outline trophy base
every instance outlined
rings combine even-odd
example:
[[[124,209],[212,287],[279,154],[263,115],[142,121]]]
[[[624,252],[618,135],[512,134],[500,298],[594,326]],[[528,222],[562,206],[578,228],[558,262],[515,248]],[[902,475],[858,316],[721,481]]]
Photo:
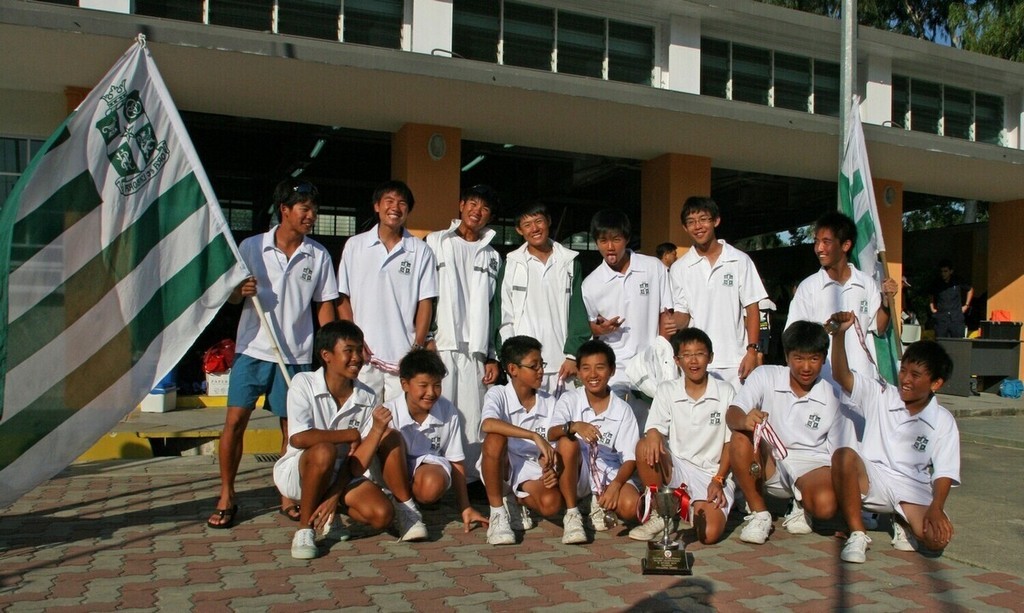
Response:
[[[646,557],[641,560],[642,566],[642,575],[693,575],[687,552],[682,548],[664,548],[651,543]]]

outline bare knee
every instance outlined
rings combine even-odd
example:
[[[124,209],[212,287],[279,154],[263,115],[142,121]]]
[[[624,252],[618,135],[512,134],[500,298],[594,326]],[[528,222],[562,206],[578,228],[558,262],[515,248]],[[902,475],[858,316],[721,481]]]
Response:
[[[413,481],[413,494],[416,501],[426,504],[431,504],[439,500],[446,491],[448,484],[447,474],[442,467],[434,465],[422,465],[416,470]]]
[[[507,447],[507,437],[494,433],[488,433],[484,438],[481,447],[481,452],[482,456],[495,460],[504,457]]]
[[[537,511],[544,517],[549,517],[555,515],[562,509],[563,503],[562,497],[557,489],[545,489],[531,496]]]

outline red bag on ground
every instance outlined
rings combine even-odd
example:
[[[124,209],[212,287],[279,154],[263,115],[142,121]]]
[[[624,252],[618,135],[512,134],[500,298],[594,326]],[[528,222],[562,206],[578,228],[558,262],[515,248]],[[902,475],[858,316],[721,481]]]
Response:
[[[990,321],[1003,322],[1008,322],[1012,321],[1010,312],[1007,310],[998,309],[992,311]]]
[[[206,351],[203,356],[203,368],[204,372],[209,374],[222,373],[229,371],[233,363],[235,352],[235,342],[230,339],[224,339],[213,346]]]

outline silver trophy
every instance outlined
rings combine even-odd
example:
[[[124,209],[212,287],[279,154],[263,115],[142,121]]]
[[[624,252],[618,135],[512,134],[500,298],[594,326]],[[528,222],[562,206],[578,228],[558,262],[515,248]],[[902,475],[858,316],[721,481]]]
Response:
[[[648,549],[646,557],[642,561],[643,574],[692,575],[684,542],[673,540],[670,535],[673,524],[680,511],[680,503],[674,489],[668,486],[661,486],[657,491],[651,493],[654,509],[664,522],[664,529],[662,537],[659,541],[652,541],[648,543]]]

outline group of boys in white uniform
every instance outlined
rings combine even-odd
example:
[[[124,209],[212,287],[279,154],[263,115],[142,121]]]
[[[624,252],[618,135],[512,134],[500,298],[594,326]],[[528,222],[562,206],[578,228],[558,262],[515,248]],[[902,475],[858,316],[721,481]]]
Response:
[[[338,318],[358,323],[340,331],[321,307],[332,302],[329,274],[311,298],[332,344],[316,346],[322,369],[296,376],[287,402],[286,445],[275,471],[284,513],[300,521],[291,552],[298,558],[316,557],[315,530],[337,532],[336,511],[343,502],[353,519],[383,529],[398,512],[400,539],[419,540],[428,536],[415,502],[434,502],[453,484],[467,530],[473,522],[488,524],[489,543],[515,543],[513,529],[531,527],[530,509],[547,517],[565,508],[563,543],[587,542],[578,499],[593,492],[588,516],[593,530],[635,515],[640,497],[637,479],[677,487],[694,501],[690,516],[703,543],[720,539],[734,498],[731,466],[752,511],[741,539],[763,543],[771,527],[755,484],[765,476],[768,492],[798,499],[783,525],[795,533],[811,532],[808,516],[831,517],[837,505],[831,482],[829,450],[842,450],[851,439],[833,440],[841,430],[837,393],[819,375],[829,345],[808,341],[822,325],[801,323],[790,335],[796,349],[786,348],[789,366],[757,369],[758,303],[766,294],[749,257],[714,237],[720,218],[713,200],[689,199],[680,216],[695,246],[667,270],[657,259],[629,251],[630,224],[619,211],[600,211],[590,227],[604,261],[583,281],[576,253],[549,239],[550,218],[541,204],[522,212],[515,226],[526,242],[502,263],[490,242],[495,233],[486,226],[497,206],[497,196],[483,185],[468,189],[460,199],[460,218],[422,242],[404,228],[414,200],[408,187],[398,181],[385,183],[373,196],[380,224],[346,242],[337,276]],[[651,373],[659,384],[653,406],[628,366],[651,362],[651,351],[664,353],[657,358],[672,365]],[[314,200],[301,215],[292,215],[295,202],[281,202],[279,209],[306,246],[316,213]],[[237,514],[231,473],[209,527],[229,528]],[[766,422],[774,407],[778,431],[764,436],[775,457],[758,452],[746,431]],[[469,506],[466,482],[483,480],[491,509],[489,521]],[[917,539],[935,545],[928,531],[939,515],[902,513]],[[267,392],[270,406],[280,411],[273,376],[262,363],[251,390]],[[265,253],[290,266],[274,229],[261,240]],[[665,528],[656,516],[630,531],[630,537],[647,540]],[[498,377],[497,345],[510,383],[485,391]],[[844,461],[872,479],[873,450],[867,462]],[[868,538],[856,530],[850,540],[862,554]],[[239,300],[264,287],[242,283]],[[306,281],[324,268],[321,263],[298,276]],[[256,398],[238,403],[244,419]],[[363,475],[390,489],[394,508],[378,486]],[[289,183],[285,200],[305,190]],[[861,390],[850,406],[872,397]],[[841,495],[844,514],[854,505]],[[278,296],[288,294],[269,281]]]

